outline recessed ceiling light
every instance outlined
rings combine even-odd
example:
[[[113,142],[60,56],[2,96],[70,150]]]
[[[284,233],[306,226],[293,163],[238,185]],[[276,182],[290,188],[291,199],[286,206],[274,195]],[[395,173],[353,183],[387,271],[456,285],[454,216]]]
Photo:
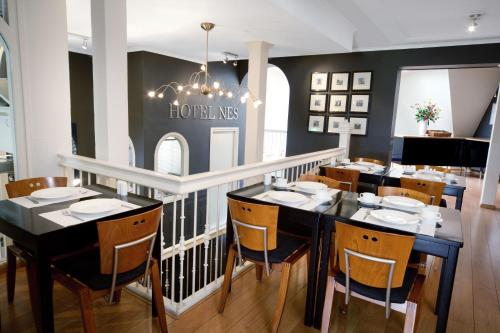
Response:
[[[476,13],[477,14],[472,14],[469,16],[470,20],[470,23],[468,27],[468,31],[470,32],[474,32],[478,26],[478,22],[477,22],[482,16],[482,14]]]

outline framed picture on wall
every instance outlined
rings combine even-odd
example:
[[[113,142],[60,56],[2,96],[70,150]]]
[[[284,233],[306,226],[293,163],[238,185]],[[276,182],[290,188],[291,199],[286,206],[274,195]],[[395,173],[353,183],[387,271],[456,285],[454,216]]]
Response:
[[[347,110],[347,105],[348,95],[346,94],[332,94],[331,96],[330,94],[329,108],[329,112],[346,112]]]
[[[311,76],[311,83],[310,88],[311,86],[311,91],[327,91],[328,72],[313,72]]]
[[[351,134],[356,135],[366,135],[367,131],[367,118],[355,117],[351,117],[350,120]]]
[[[350,74],[351,73],[348,72],[344,73],[332,73],[331,78],[331,91],[348,91],[349,87],[349,78]]]
[[[311,94],[310,97],[310,105],[309,109],[310,111],[321,112],[325,112],[326,110],[326,103],[327,95],[325,94]]]
[[[372,72],[368,71],[364,72],[353,72],[352,89],[354,91],[367,91],[371,90],[371,88]]]
[[[370,95],[366,94],[352,94],[351,97],[351,102],[350,111],[353,112],[362,112],[367,113],[369,110]]]
[[[309,115],[309,119],[308,130],[310,132],[323,133],[324,131],[324,121],[325,117],[323,116],[321,116]]]
[[[330,133],[336,133],[336,134],[340,133],[340,127],[342,123],[345,119],[344,117],[340,117],[330,116],[328,120],[328,125],[327,132]]]

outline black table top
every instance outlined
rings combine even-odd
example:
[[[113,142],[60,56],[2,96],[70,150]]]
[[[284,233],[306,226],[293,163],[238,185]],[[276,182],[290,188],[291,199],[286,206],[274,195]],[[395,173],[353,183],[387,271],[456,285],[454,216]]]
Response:
[[[455,178],[455,182],[451,183],[446,180],[444,180],[446,183],[446,187],[459,188],[466,188],[466,178],[462,176],[456,176]],[[402,169],[391,168],[389,172],[385,175],[385,177],[396,178],[407,177],[411,178],[411,175],[404,175]]]
[[[160,201],[132,194],[123,197],[116,194],[116,190],[102,185],[93,185],[84,187],[101,193],[100,195],[56,203],[39,207],[30,208],[26,208],[9,200],[0,200],[0,232],[9,235],[8,229],[11,232],[18,232],[27,233],[36,236],[41,236],[88,223],[94,223],[99,220],[79,223],[74,226],[64,227],[40,216],[39,214],[43,213],[67,208],[72,204],[76,202],[96,198],[115,198],[135,204],[142,207],[132,210],[135,214],[160,205]],[[123,213],[117,214],[100,219],[104,219],[117,218],[130,215],[131,210]]]
[[[441,227],[436,229],[435,237],[419,234],[415,236],[419,238],[435,242],[439,242],[458,247],[463,247],[463,237],[460,211],[453,209],[439,207],[443,220]],[[329,220],[353,221],[349,219],[358,211],[360,207],[357,200],[359,194],[351,192],[341,191],[334,196],[331,203],[319,206],[310,213],[321,214]],[[238,190],[228,193],[228,196],[236,199],[239,197],[250,199],[253,201],[268,204],[272,204],[252,198],[257,195],[273,189],[272,186],[265,186],[261,183],[242,188]],[[300,210],[300,208],[287,207],[291,209]],[[377,227],[378,228],[394,230],[389,228]]]

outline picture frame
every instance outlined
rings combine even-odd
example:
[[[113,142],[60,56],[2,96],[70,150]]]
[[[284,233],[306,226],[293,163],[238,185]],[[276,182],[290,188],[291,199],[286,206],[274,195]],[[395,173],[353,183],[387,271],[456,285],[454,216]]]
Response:
[[[320,91],[325,92],[327,91],[328,83],[328,72],[313,72],[311,75],[310,90],[320,92]]]
[[[351,132],[352,135],[358,135],[365,136],[367,133],[367,122],[368,118],[362,117],[350,117],[349,122],[350,122]]]
[[[327,99],[327,95],[325,94],[310,94],[310,96],[309,111],[318,112],[325,112],[327,103],[326,104]]]
[[[327,133],[335,134],[339,134],[340,132],[341,123],[346,119],[345,117],[333,116],[329,116],[328,122]]]
[[[324,116],[310,115],[309,114],[308,130],[309,132],[318,133],[323,133],[324,131],[324,124],[325,118]]]
[[[330,90],[333,91],[348,91],[349,89],[349,83],[350,73],[348,72],[340,72],[338,73],[335,72],[331,73],[331,78],[330,83],[331,81]]]
[[[372,76],[373,76],[371,71],[365,71],[361,72],[355,72],[353,73],[352,86],[352,91],[370,91],[371,89]]]
[[[347,94],[332,94],[331,96],[330,94],[329,105],[329,112],[336,113],[338,113],[347,112],[348,96]]]
[[[370,104],[370,95],[368,94],[351,94],[350,112],[357,112],[368,113]]]

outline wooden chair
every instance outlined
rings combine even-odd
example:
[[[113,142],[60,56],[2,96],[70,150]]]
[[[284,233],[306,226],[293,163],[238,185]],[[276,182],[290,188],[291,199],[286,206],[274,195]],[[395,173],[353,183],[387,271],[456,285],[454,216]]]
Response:
[[[354,158],[353,162],[368,162],[383,166],[386,164],[383,161],[375,159],[369,158],[357,157],[359,158]]]
[[[442,196],[446,185],[444,182],[439,182],[414,178],[401,177],[400,180],[402,189],[403,188],[414,190],[420,192],[426,193],[432,197],[432,205],[440,205]]]
[[[299,181],[304,181],[319,182],[324,184],[328,186],[329,188],[334,189],[340,189],[342,185],[341,182],[338,181],[334,179],[323,176],[313,175],[304,174],[299,177]]]
[[[432,196],[425,193],[410,189],[397,187],[379,186],[378,189],[378,196],[384,197],[385,196],[402,196],[411,198],[422,202],[427,205],[430,205],[432,202]]]
[[[353,192],[357,192],[358,185],[359,179],[360,171],[358,170],[343,168],[325,167],[325,177],[331,178],[340,182],[341,184],[340,189]]]
[[[446,173],[450,172],[451,171],[447,168],[442,166],[429,166],[430,168],[436,171]],[[423,165],[416,165],[415,168],[416,171],[420,170],[425,169],[425,166]]]
[[[244,259],[256,263],[256,270],[257,280],[261,281],[264,268],[268,276],[272,269],[281,269],[281,276],[277,302],[272,325],[272,332],[277,332],[284,308],[288,286],[291,268],[300,258],[308,253],[309,247],[304,240],[277,232],[279,206],[261,205],[228,199],[228,203],[234,234],[235,243],[230,246],[218,310],[222,314],[231,286],[233,268],[237,255],[241,264]]]
[[[37,190],[53,187],[66,187],[68,181],[66,177],[39,177],[35,178],[25,179],[12,182],[6,184],[6,190],[9,198],[13,198],[25,196],[29,196],[33,192]],[[16,258],[20,258],[26,262],[26,267],[29,280],[33,273],[31,273],[32,265],[29,264],[32,257],[29,252],[17,244],[7,246],[7,296],[9,305],[13,303],[15,291],[16,273]]]
[[[53,262],[52,269],[52,278],[79,296],[84,331],[88,333],[96,331],[92,310],[92,300],[108,295],[109,304],[113,302],[113,295],[129,284],[140,280],[144,281],[150,275],[152,285],[153,303],[159,319],[161,333],[167,333],[167,325],[158,262],[151,256],[162,212],[162,207],[158,207],[147,212],[124,218],[99,222],[97,224],[99,247],[94,250],[84,252],[74,256],[64,258]]]
[[[344,306],[346,310],[351,295],[385,307],[385,317],[389,317],[391,309],[405,314],[404,332],[415,332],[421,307],[425,276],[417,274],[417,270],[406,266],[415,238],[411,236],[388,233],[336,222],[335,265],[328,278],[322,321],[321,332],[328,332],[333,301],[334,293],[337,290],[344,293]]]

